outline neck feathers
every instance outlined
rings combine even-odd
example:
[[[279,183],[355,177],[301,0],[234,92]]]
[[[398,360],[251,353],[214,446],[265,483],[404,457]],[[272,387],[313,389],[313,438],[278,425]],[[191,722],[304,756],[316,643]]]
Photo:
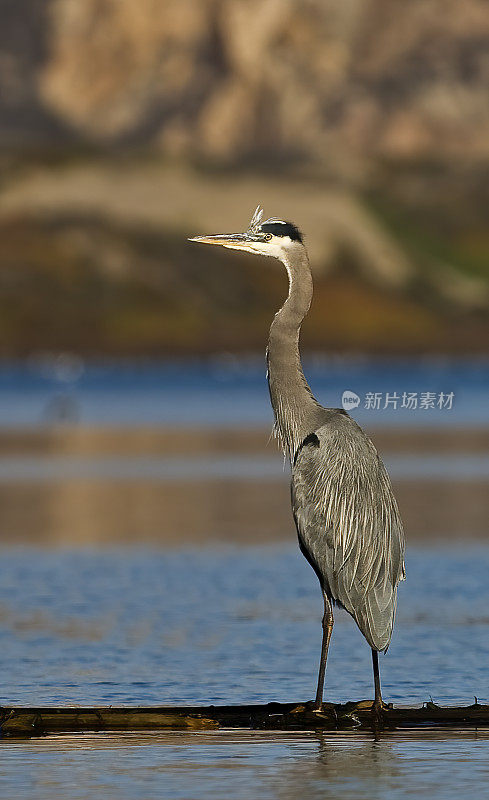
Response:
[[[302,245],[294,249],[293,255],[283,259],[289,277],[289,294],[284,304],[273,320],[270,331],[267,353],[269,391],[275,418],[275,431],[280,441],[284,451],[292,462],[296,451],[305,436],[309,433],[310,420],[318,405],[308,385],[302,369],[299,348],[299,335],[302,322],[310,307],[313,291],[312,277],[306,252]]]

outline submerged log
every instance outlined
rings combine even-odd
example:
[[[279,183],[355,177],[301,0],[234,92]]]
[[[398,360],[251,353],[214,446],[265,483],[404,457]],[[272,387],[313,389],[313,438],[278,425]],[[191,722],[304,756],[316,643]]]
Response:
[[[321,712],[312,711],[312,703],[270,703],[266,705],[254,705],[134,708],[92,707],[4,707],[0,709],[0,731],[2,736],[29,737],[53,733],[87,731],[134,731],[183,730],[192,731],[221,728],[232,729],[290,730],[299,731],[322,730],[383,730],[432,728],[489,728],[489,705],[478,704],[477,699],[473,705],[460,707],[441,707],[430,701],[420,707],[400,708],[385,706],[379,713],[373,710],[371,701],[350,702],[343,704],[325,703]]]

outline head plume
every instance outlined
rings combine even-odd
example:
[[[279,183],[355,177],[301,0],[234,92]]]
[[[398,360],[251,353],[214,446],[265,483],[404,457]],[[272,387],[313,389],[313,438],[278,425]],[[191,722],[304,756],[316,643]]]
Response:
[[[269,218],[263,221],[264,212],[262,207],[258,204],[251,219],[248,229],[247,234],[258,238],[267,233],[272,233],[278,236],[288,236],[291,240],[303,243],[303,237],[301,231],[292,223],[288,222],[276,217]]]
[[[255,235],[259,233],[262,222],[264,212],[262,206],[258,205],[255,210],[252,217],[249,225],[247,233],[251,235]]]

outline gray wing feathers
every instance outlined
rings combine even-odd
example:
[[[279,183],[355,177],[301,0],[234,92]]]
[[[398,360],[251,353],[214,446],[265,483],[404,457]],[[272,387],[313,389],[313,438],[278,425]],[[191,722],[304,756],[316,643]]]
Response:
[[[396,607],[397,584],[404,578],[404,540],[401,520],[386,470],[372,443],[351,418],[343,417],[337,426],[326,425],[315,432],[320,445],[303,447],[298,454],[292,473],[292,504],[299,536],[317,569],[328,594],[343,605],[354,618],[372,648],[385,651],[391,639]]]

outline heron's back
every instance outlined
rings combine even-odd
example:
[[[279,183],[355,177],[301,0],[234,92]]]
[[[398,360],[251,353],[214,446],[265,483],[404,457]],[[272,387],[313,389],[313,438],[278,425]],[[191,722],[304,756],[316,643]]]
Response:
[[[400,517],[387,472],[370,439],[348,415],[339,410],[328,410],[328,421],[306,437],[296,456],[292,471],[292,504],[300,542],[304,553],[313,566],[328,596],[345,607],[354,618],[371,647],[377,650],[385,650],[390,642],[395,614],[398,581],[404,578],[404,539]]]

